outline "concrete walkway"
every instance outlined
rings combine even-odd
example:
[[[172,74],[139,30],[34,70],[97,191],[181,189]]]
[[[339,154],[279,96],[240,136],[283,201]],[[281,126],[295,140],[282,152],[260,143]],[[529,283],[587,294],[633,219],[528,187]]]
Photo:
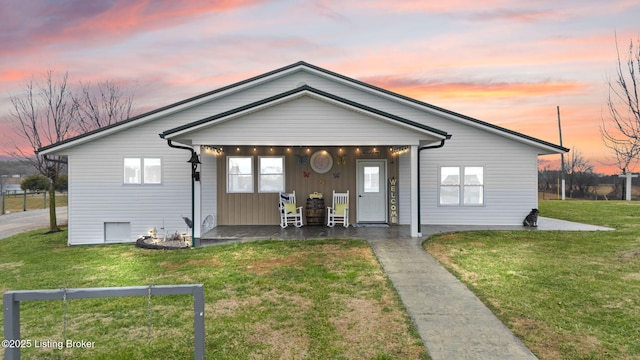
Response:
[[[400,296],[420,335],[432,359],[437,360],[466,359],[516,360],[536,358],[512,332],[498,320],[496,316],[462,283],[421,247],[424,239],[410,238],[380,240],[368,239],[375,253]],[[536,231],[554,230],[573,231],[604,231],[613,229],[546,218],[540,218],[538,228],[530,230]],[[423,231],[424,238],[439,233],[479,230],[529,230],[519,226],[424,226]]]
[[[49,226],[49,209],[42,209],[38,210],[31,210],[24,212],[16,212],[0,216],[0,239],[2,239],[27,231],[50,227]],[[67,207],[56,207],[56,214],[58,225],[62,225],[67,223]]]

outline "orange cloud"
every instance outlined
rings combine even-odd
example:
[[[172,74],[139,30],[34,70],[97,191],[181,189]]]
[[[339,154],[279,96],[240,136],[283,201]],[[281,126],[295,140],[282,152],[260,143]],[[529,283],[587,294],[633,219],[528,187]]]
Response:
[[[532,83],[480,82],[455,82],[433,81],[421,81],[408,78],[386,77],[376,77],[363,80],[383,88],[388,89],[416,99],[439,98],[449,99],[454,98],[458,99],[462,98],[480,100],[489,98],[495,100],[502,98],[511,98],[556,95],[562,93],[573,93],[582,91],[589,86],[578,82],[551,81]]]
[[[15,82],[20,81],[25,79],[25,76],[23,72],[14,70],[6,70],[0,73],[0,83],[7,82]]]

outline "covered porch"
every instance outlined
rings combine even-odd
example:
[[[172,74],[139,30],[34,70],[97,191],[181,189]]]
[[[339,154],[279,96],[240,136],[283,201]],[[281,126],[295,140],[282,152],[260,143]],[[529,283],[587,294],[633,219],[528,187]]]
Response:
[[[411,235],[418,238],[418,154],[420,147],[437,144],[451,137],[447,132],[307,86],[302,85],[289,91],[165,131],[160,136],[165,139],[191,147],[202,163],[198,172],[202,178],[194,184],[194,223],[201,223],[210,216],[214,227],[229,225],[275,225],[279,223],[277,207],[279,192],[296,192],[298,205],[306,201],[310,193],[323,193],[328,207],[332,192],[350,192],[349,223],[370,222],[411,224]],[[399,181],[398,195],[406,198],[400,202],[402,219],[390,219],[388,185],[389,181]],[[374,191],[362,184],[370,176],[379,176]],[[206,238],[196,227],[193,238]],[[375,198],[368,193],[377,193]],[[375,168],[375,175],[369,172]]]

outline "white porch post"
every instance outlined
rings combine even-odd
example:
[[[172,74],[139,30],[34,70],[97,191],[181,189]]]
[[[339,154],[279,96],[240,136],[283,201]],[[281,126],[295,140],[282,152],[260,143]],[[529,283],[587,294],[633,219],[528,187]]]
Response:
[[[410,229],[411,237],[420,237],[421,235],[418,230],[418,184],[418,145],[412,145],[410,151],[410,172],[411,176],[410,183],[410,196],[411,202],[410,207],[411,211],[410,224]]]
[[[201,181],[194,181],[194,217],[193,222],[194,238],[199,239],[201,236],[201,226],[202,222],[201,217],[201,209],[202,205],[201,192]],[[197,155],[201,160],[201,146],[194,146],[194,150]],[[202,177],[202,159],[198,170]]]

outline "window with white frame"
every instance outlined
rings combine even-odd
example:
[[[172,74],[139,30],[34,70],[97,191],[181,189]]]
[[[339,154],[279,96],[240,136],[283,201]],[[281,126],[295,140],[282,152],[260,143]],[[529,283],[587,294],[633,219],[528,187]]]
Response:
[[[254,193],[253,168],[253,156],[227,156],[227,193]]]
[[[455,166],[440,167],[440,185],[439,204],[447,206],[482,206],[484,203],[484,168],[481,166],[467,166],[463,167]]]
[[[484,180],[483,178],[484,168],[479,166],[469,166],[464,168],[463,205],[470,206],[479,206],[484,204]]]
[[[259,192],[268,193],[283,192],[285,188],[284,157],[282,156],[260,156],[258,159],[258,184]]]
[[[160,184],[162,176],[161,165],[161,158],[124,158],[123,163],[123,180],[124,184]]]

